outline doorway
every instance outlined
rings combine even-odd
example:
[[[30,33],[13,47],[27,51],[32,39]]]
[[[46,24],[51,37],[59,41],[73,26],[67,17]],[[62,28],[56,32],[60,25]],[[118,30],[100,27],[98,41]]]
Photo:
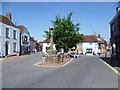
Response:
[[[92,54],[93,51],[92,48],[87,48],[86,50],[86,54]]]
[[[8,51],[9,47],[8,49],[9,45],[9,42],[6,42],[5,45],[5,55],[6,57],[8,55]]]

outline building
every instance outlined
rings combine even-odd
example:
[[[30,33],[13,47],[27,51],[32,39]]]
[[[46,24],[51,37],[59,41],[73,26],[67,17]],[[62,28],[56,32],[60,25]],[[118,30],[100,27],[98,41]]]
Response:
[[[94,55],[98,54],[98,48],[99,46],[97,38],[95,35],[85,35],[83,36],[84,40],[83,40],[79,43],[77,44],[77,48],[76,49],[81,53],[84,55]]]
[[[33,37],[30,37],[30,53],[33,53],[35,51],[36,47],[36,42]]]
[[[43,47],[43,43],[41,42],[36,41],[36,46],[37,52],[41,52]]]
[[[43,53],[47,53],[47,51],[50,47],[50,39],[48,37],[46,40],[42,41],[43,46],[42,51]],[[53,49],[56,50],[55,44],[53,44]]]
[[[83,54],[86,55],[96,55],[98,52],[98,41],[96,37],[97,36],[91,35],[84,35],[84,39],[82,43],[83,49]]]
[[[20,29],[16,27],[12,21],[11,20],[11,13],[7,13],[6,16],[4,16],[0,15],[0,52],[3,52],[3,56],[10,56],[19,54],[20,50]]]
[[[120,61],[120,4],[116,9],[116,14],[112,20],[111,20],[109,24],[110,24],[111,37],[110,40],[112,48],[111,54],[111,58],[116,59]],[[120,2],[119,1],[119,3],[120,3]]]
[[[29,54],[30,54],[30,34],[26,27],[25,27],[21,25],[19,26],[15,26],[20,29],[20,55]]]
[[[107,41],[106,41],[102,38],[100,34],[97,36],[98,44],[98,48],[100,49],[100,53],[103,54],[105,54],[108,46],[107,43]]]

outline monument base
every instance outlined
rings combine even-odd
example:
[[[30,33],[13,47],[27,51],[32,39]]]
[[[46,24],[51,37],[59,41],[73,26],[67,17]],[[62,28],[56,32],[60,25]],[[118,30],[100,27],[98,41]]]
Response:
[[[44,57],[43,58],[45,62],[55,63],[59,63],[59,59],[58,61],[59,57],[59,55],[57,55],[57,50],[51,49],[50,48],[47,52],[46,56]]]
[[[46,52],[50,55],[56,55],[57,54],[57,50],[51,49],[50,49]]]
[[[54,63],[59,63],[63,61],[61,56],[56,54],[48,54],[47,56],[43,57],[43,59],[45,62]]]

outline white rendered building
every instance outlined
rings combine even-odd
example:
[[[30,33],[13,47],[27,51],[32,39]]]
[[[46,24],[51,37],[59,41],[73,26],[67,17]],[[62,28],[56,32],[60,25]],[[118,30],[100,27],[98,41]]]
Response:
[[[42,52],[46,54],[48,49],[50,48],[50,39],[47,39],[43,41],[43,45]],[[53,49],[56,50],[55,44],[53,44]]]
[[[82,43],[83,49],[83,54],[86,55],[94,55],[98,54],[98,43],[96,42],[84,42]]]
[[[84,35],[84,40],[80,43],[77,44],[77,48],[79,52],[80,52],[84,55],[94,55],[98,54],[98,50],[99,46],[98,41],[95,35]]]
[[[20,52],[20,29],[16,28],[16,26],[12,23],[11,18],[11,14],[9,13],[7,13],[6,16],[4,16],[0,15],[0,52],[4,53],[3,54],[3,56],[7,56],[16,55]]]

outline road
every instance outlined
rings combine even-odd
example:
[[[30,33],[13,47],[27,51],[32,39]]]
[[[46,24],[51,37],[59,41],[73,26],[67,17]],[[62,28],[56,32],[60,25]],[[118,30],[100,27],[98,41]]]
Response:
[[[25,57],[18,58],[5,61],[2,62],[2,82],[3,80],[2,84],[3,88],[118,88],[118,78],[117,74],[113,71],[106,65],[102,62],[98,56],[82,56],[79,58],[75,59],[71,62],[63,67],[45,67],[35,66],[34,64],[42,60],[42,54],[38,53],[37,54]]]

